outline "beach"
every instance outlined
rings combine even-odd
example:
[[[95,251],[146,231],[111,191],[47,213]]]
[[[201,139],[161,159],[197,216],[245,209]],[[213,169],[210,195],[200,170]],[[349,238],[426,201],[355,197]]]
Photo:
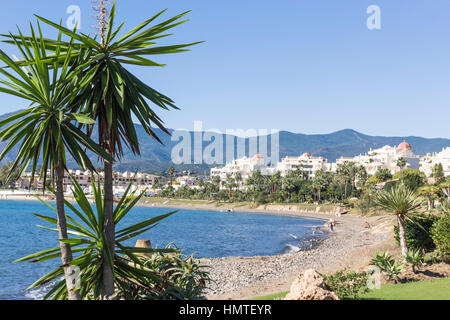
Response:
[[[206,293],[207,299],[248,299],[273,293],[288,291],[291,284],[298,274],[307,269],[311,268],[323,273],[329,273],[344,269],[350,269],[360,270],[369,264],[376,251],[382,251],[381,247],[392,242],[392,218],[388,216],[381,216],[365,217],[349,214],[339,216],[331,212],[327,213],[301,212],[295,205],[277,206],[275,210],[270,206],[262,206],[255,208],[244,206],[223,205],[219,207],[212,203],[208,204],[175,204],[170,201],[164,204],[146,203],[142,201],[139,207],[155,207],[171,209],[178,209],[221,211],[225,214],[232,214],[236,212],[267,214],[319,219],[323,221],[323,226],[319,230],[326,233],[326,237],[311,237],[309,246],[303,247],[301,251],[269,256],[210,258],[201,258],[202,265],[209,270],[212,281],[209,284]],[[5,193],[0,193],[0,199],[17,200],[38,200],[33,196],[10,191],[5,198]],[[330,218],[334,218],[336,225],[334,231],[330,231],[325,225]],[[366,228],[368,222],[371,228]]]
[[[328,237],[316,244],[313,248],[294,253],[272,256],[250,257],[231,257],[216,259],[202,259],[203,264],[209,267],[211,277],[213,281],[207,293],[207,299],[215,300],[238,299],[250,299],[256,297],[289,290],[291,284],[299,273],[311,268],[321,273],[329,273],[344,269],[363,269],[367,266],[377,250],[392,243],[392,224],[389,219],[377,217],[368,218],[352,217],[336,218],[336,227],[334,232],[330,232]],[[369,229],[363,228],[366,220],[373,226]]]
[[[365,217],[353,214],[337,215],[335,209],[325,213],[314,210],[308,212],[300,211],[296,205],[261,206],[254,208],[243,206],[236,207],[231,204],[218,207],[214,204],[174,204],[169,202],[165,204],[144,204],[144,206],[191,209],[198,210],[218,210],[228,214],[234,212],[259,213],[319,219],[323,219],[324,225],[321,230],[327,232],[327,237],[320,239],[312,239],[311,247],[297,252],[271,256],[208,258],[203,258],[202,263],[209,271],[212,280],[207,291],[206,299],[219,300],[250,299],[256,297],[289,290],[291,284],[299,273],[311,268],[321,273],[330,273],[345,269],[364,270],[377,251],[382,251],[386,249],[393,249],[393,221],[391,216],[379,216]],[[329,231],[325,225],[331,217],[337,223],[333,232]],[[368,223],[371,228],[366,228]]]

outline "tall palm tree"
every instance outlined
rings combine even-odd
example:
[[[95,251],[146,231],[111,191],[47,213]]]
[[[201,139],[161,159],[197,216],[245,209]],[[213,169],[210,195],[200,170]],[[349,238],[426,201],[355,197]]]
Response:
[[[419,197],[412,191],[402,184],[398,184],[389,190],[385,190],[381,191],[375,196],[374,203],[378,206],[388,211],[393,213],[396,217],[398,225],[400,242],[402,254],[405,258],[408,252],[408,248],[406,240],[405,221],[411,213],[413,213],[416,208],[419,207],[421,202]]]
[[[178,15],[153,26],[149,25],[167,10],[163,10],[114,41],[123,27],[123,22],[118,28],[113,30],[115,15],[115,2],[107,22],[105,13],[101,15],[100,24],[100,41],[83,34],[79,34],[41,17],[37,18],[71,38],[70,41],[54,41],[47,39],[43,40],[43,45],[46,49],[55,51],[57,46],[62,54],[66,54],[75,61],[80,54],[85,52],[88,62],[83,69],[85,85],[71,105],[73,113],[88,113],[96,121],[99,144],[111,157],[104,159],[104,201],[105,221],[104,230],[109,245],[110,255],[114,255],[115,227],[113,220],[113,181],[112,174],[113,162],[111,158],[118,159],[123,155],[124,147],[129,147],[134,154],[140,155],[139,143],[133,120],[133,116],[137,119],[147,133],[161,143],[161,141],[151,127],[152,123],[164,132],[170,134],[159,117],[149,105],[147,101],[165,110],[178,109],[170,98],[160,93],[144,83],[123,66],[127,65],[160,67],[164,66],[145,57],[151,55],[168,54],[189,51],[185,48],[201,42],[166,46],[157,46],[155,40],[171,35],[165,32],[189,20],[181,20],[189,11]],[[103,299],[114,298],[114,283],[113,266],[109,266],[107,260],[103,266],[104,274]],[[89,136],[93,133],[94,125],[87,124],[86,129]],[[70,42],[75,42],[75,49],[69,52]]]
[[[38,166],[38,161],[42,160],[40,167],[40,174],[46,184],[48,169],[56,181],[57,223],[59,240],[67,239],[67,227],[64,206],[63,182],[66,165],[66,150],[80,166],[94,170],[94,166],[86,155],[84,148],[88,148],[100,155],[108,158],[107,154],[72,122],[88,124],[94,121],[87,116],[82,114],[71,113],[67,107],[72,102],[82,86],[78,70],[70,65],[70,54],[63,53],[60,46],[55,47],[55,53],[51,56],[54,62],[51,66],[43,62],[48,59],[47,51],[40,46],[44,39],[38,24],[39,30],[38,36],[31,25],[31,37],[25,38],[19,30],[20,36],[10,36],[11,41],[23,56],[22,62],[12,60],[4,51],[0,50],[0,60],[6,64],[0,71],[7,80],[0,80],[0,92],[16,96],[32,102],[28,109],[17,113],[0,122],[0,128],[7,127],[0,131],[0,142],[10,140],[0,155],[0,161],[10,152],[13,147],[20,145],[16,158],[12,166],[11,173],[17,168],[21,168],[21,175],[31,165],[31,176],[33,180]],[[68,267],[72,259],[72,253],[70,244],[60,241],[60,253],[68,288],[70,276]],[[68,299],[79,299],[79,294],[75,291],[71,291]],[[83,65],[81,54],[76,65]],[[66,48],[66,52],[71,52],[72,47],[70,43]],[[61,32],[57,40],[61,41]]]

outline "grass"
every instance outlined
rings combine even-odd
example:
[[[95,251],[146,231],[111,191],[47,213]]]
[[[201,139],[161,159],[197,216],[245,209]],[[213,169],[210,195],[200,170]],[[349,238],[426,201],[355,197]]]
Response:
[[[359,297],[358,300],[450,300],[450,278],[442,278],[444,279],[439,279],[417,282],[413,282],[402,284],[383,285],[380,289],[375,289]],[[282,292],[264,296],[256,297],[250,300],[279,300],[284,298],[288,292]]]
[[[287,292],[282,292],[280,293],[276,293],[264,296],[253,298],[249,300],[281,300],[289,293]]]
[[[412,282],[403,284],[387,285],[383,286],[378,290],[373,290],[361,296],[360,299],[381,300],[450,300],[450,278],[445,278],[441,279],[430,280],[419,282]]]

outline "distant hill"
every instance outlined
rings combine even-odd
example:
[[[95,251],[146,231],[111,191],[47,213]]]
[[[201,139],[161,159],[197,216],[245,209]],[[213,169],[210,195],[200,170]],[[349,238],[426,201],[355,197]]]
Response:
[[[450,139],[440,138],[431,139],[413,136],[407,137],[387,137],[366,135],[350,129],[346,129],[332,133],[308,135],[282,131],[279,134],[280,158],[287,156],[296,156],[308,152],[314,156],[323,156],[331,162],[342,156],[350,157],[368,152],[370,148],[378,148],[388,145],[398,145],[404,140],[411,144],[415,153],[421,156],[431,152],[439,152],[444,147],[450,147]],[[179,141],[171,141],[171,137],[160,130],[154,129],[164,144],[161,144],[148,136],[140,125],[136,125],[141,151],[141,156],[134,156],[131,151],[126,150],[123,156],[115,166],[116,170],[137,170],[156,173],[165,172],[171,164],[171,150]],[[189,170],[200,173],[208,172],[211,166],[205,165],[175,165],[176,170]],[[3,162],[13,160],[19,148],[14,148]],[[69,159],[69,167],[76,168],[76,164]],[[0,121],[12,114],[0,115]],[[4,149],[6,142],[1,142],[0,150]],[[231,137],[236,142],[243,138]],[[223,141],[230,137],[223,134]],[[245,143],[248,149],[249,142],[246,138]],[[203,149],[210,143],[204,142]],[[270,150],[270,136],[268,136],[269,146]],[[94,161],[97,157],[91,156]],[[193,137],[193,132],[188,133]]]

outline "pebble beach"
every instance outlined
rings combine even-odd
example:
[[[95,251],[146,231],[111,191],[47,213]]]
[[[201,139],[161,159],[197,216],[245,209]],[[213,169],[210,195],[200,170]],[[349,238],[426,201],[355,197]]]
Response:
[[[324,273],[340,270],[352,266],[360,267],[368,262],[369,257],[358,253],[363,250],[373,248],[389,238],[391,234],[390,223],[384,219],[374,218],[370,219],[356,217],[344,216],[336,219],[336,227],[334,232],[329,232],[327,237],[313,243],[312,248],[306,248],[298,252],[271,256],[248,257],[206,258],[202,259],[202,264],[209,269],[212,280],[206,294],[207,299],[248,299],[259,296],[284,291],[288,291],[291,283],[299,273],[311,268]],[[365,223],[370,221],[371,228],[365,228]]]

